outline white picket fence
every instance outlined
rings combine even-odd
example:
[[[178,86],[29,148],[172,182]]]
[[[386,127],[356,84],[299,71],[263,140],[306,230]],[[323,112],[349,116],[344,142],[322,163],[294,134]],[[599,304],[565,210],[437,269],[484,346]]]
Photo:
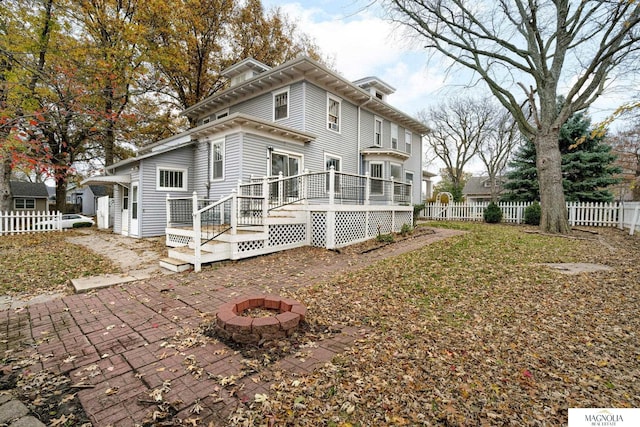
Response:
[[[567,209],[570,226],[617,227],[630,230],[630,234],[640,230],[640,202],[585,203],[575,202],[568,202]],[[483,212],[489,203],[470,203],[463,202],[446,204],[436,203],[428,203],[420,214],[421,218],[433,220],[483,221]],[[504,202],[498,204],[503,213],[503,222],[520,224],[524,222],[524,211],[532,202]]]
[[[22,211],[7,212],[0,212],[0,235],[20,234],[41,232],[56,231],[61,230],[61,224],[62,216],[61,212],[44,212]]]

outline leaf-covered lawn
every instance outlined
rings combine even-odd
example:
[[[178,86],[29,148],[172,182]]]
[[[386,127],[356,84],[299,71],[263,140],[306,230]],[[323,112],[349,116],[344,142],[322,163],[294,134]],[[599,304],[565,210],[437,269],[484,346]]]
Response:
[[[12,295],[23,294],[32,295],[52,291],[63,291],[70,279],[85,276],[96,275],[119,271],[110,261],[81,246],[71,244],[64,239],[74,232],[51,232],[45,233],[5,236],[0,236],[0,291],[0,295]]]
[[[470,224],[443,224],[468,230],[468,234],[437,243],[400,257],[389,259],[320,286],[299,289],[292,296],[308,305],[310,322],[356,326],[368,331],[368,335],[315,373],[300,377],[285,374],[266,397],[260,396],[248,412],[240,410],[235,419],[255,418],[255,425],[275,420],[275,424],[344,426],[355,425],[565,425],[568,407],[640,407],[640,240],[615,229],[597,229],[598,235],[585,234],[586,239],[571,239],[525,233],[523,227]],[[569,276],[539,265],[550,262],[595,262],[614,267],[613,271]]]

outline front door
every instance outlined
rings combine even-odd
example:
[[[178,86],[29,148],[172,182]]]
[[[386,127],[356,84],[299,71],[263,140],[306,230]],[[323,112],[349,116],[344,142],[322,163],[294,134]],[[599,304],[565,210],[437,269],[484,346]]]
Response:
[[[121,220],[122,224],[121,225],[121,229],[122,235],[129,236],[129,188],[122,186],[122,203]]]
[[[139,224],[138,217],[139,213],[138,204],[138,193],[139,183],[132,183],[131,187],[130,202],[130,208],[131,220],[129,228],[129,234],[133,236],[139,236]]]

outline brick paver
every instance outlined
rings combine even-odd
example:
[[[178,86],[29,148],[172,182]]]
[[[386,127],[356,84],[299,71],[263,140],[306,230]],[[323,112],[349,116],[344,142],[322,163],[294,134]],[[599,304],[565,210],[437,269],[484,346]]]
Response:
[[[229,262],[205,269],[201,272],[159,277],[84,294],[79,294],[13,311],[0,312],[0,351],[14,350],[13,358],[37,356],[34,364],[26,368],[33,372],[46,368],[56,374],[68,374],[73,384],[86,386],[79,389],[78,396],[90,419],[96,426],[139,424],[159,409],[154,396],[160,396],[170,414],[183,418],[195,417],[193,405],[197,402],[204,408],[197,416],[204,425],[222,423],[239,403],[251,401],[256,393],[269,393],[270,383],[246,365],[241,354],[214,339],[190,343],[192,333],[207,319],[212,320],[218,307],[235,299],[259,293],[279,293],[282,289],[313,285],[330,279],[333,275],[366,266],[378,260],[413,250],[431,242],[455,235],[455,231],[437,230],[435,234],[410,239],[367,254],[342,254],[315,248],[304,248],[236,262]],[[286,356],[267,368],[303,374],[318,368],[348,347],[364,332],[343,326],[341,333],[318,342],[318,348],[305,349],[305,357]]]

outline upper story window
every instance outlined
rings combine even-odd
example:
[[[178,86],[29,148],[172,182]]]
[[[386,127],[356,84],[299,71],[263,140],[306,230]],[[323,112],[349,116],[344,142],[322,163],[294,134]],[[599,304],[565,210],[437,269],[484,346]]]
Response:
[[[218,141],[213,141],[211,144],[211,180],[219,180],[224,179],[224,140],[220,140]]]
[[[204,119],[203,117],[201,124],[206,124],[210,122],[210,117],[205,117]]]
[[[391,123],[391,148],[397,150],[398,148],[398,125],[394,123]]]
[[[229,115],[229,110],[227,109],[216,113],[216,120],[226,117]]]
[[[35,209],[35,199],[29,198],[17,198],[15,199],[14,200],[14,206],[15,210]]]
[[[328,96],[327,101],[327,128],[334,131],[340,132],[341,108],[341,103],[340,99]]]
[[[405,152],[411,154],[412,150],[412,132],[407,130],[405,132]]]
[[[378,146],[382,146],[382,123],[383,125],[382,119],[376,117],[374,123],[374,145]]]
[[[284,90],[273,93],[274,117],[274,121],[288,118],[289,114],[289,87]]]
[[[156,190],[187,191],[187,170],[185,169],[166,167],[157,167],[157,183]]]

